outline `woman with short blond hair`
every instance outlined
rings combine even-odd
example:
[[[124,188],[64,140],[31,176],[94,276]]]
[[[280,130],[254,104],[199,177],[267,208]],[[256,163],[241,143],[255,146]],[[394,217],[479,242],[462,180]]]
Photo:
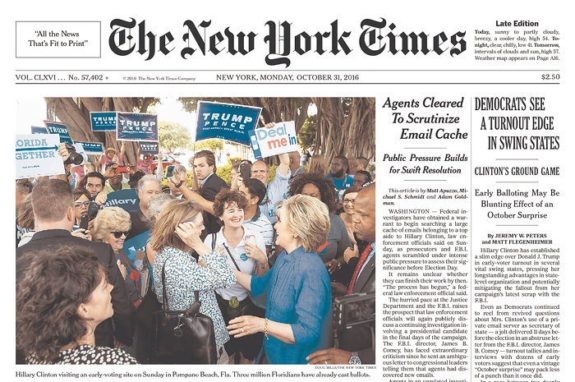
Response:
[[[116,262],[127,288],[128,294],[133,306],[138,307],[145,293],[147,282],[143,283],[143,277],[148,277],[146,273],[142,273],[144,266],[143,262],[139,258],[130,259],[125,253],[123,249],[126,238],[131,226],[130,214],[126,211],[119,207],[106,207],[98,212],[98,214],[94,220],[94,227],[91,233],[94,241],[100,241],[109,244],[112,248],[116,257]]]
[[[230,321],[228,328],[236,338],[260,332],[264,333],[264,349],[267,362],[275,364],[305,364],[307,356],[315,351],[329,346],[330,330],[331,285],[329,275],[321,259],[314,251],[321,243],[325,242],[330,226],[329,212],[325,204],[315,198],[304,195],[294,195],[278,206],[275,228],[277,232],[276,244],[285,249],[277,258],[273,267],[263,276],[254,276],[235,271],[238,282],[256,296],[266,293],[266,317],[242,316]]]

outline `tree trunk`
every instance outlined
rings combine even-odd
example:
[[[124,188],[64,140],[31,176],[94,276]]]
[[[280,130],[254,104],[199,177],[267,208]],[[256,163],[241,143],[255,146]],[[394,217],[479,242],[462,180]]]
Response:
[[[157,102],[156,98],[87,98],[45,98],[48,108],[52,109],[56,117],[67,126],[71,138],[75,141],[99,142],[104,144],[105,148],[112,147],[120,152],[120,146],[116,139],[115,132],[97,133],[91,132],[90,116],[90,112],[107,111],[140,112],[145,113],[149,106]],[[136,165],[138,157],[139,146],[137,142],[125,142],[125,153],[128,163]]]

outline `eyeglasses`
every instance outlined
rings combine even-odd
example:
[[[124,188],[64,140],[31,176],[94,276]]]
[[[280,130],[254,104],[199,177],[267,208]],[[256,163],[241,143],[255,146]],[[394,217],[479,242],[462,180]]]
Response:
[[[111,232],[117,240],[118,239],[122,237],[122,236],[127,237],[128,232],[120,232],[114,231],[116,232]]]
[[[353,199],[343,199],[343,202],[346,203],[354,203],[355,200]]]
[[[76,207],[85,207],[89,206],[90,202],[91,201],[86,201],[82,202],[75,202],[74,205]]]

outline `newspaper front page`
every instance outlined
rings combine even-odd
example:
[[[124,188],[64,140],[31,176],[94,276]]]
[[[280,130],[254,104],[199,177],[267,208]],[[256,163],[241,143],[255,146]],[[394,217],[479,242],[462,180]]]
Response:
[[[342,346],[346,331],[371,314],[356,340],[367,344],[339,361],[310,364],[259,364],[195,365],[21,365],[15,363],[15,261],[10,248],[4,273],[7,285],[3,378],[10,380],[283,380],[450,381],[486,382],[505,381],[572,381],[573,375],[571,220],[572,136],[571,132],[573,41],[567,2],[418,2],[414,3],[348,2],[227,2],[205,3],[119,2],[83,3],[66,1],[17,3],[2,17],[6,45],[3,94],[9,132],[4,141],[7,166],[16,166],[16,179],[63,173],[61,166],[40,153],[32,133],[60,133],[60,140],[39,142],[39,146],[59,144],[65,135],[74,143],[82,142],[87,159],[102,156],[109,142],[123,142],[144,152],[158,150],[152,130],[135,133],[131,127],[182,121],[195,141],[202,121],[204,132],[228,125],[227,140],[251,121],[257,129],[268,123],[294,121],[292,137],[289,123],[273,131],[272,137],[253,137],[264,150],[278,149],[283,133],[285,145],[296,145],[301,154],[324,154],[329,162],[339,155],[367,158],[369,175],[375,179],[373,260],[375,298],[344,306],[341,314],[330,317],[332,347]],[[91,110],[118,113],[111,132],[86,131],[79,127]],[[228,122],[218,103],[264,108],[255,118],[244,116]],[[224,164],[230,156],[253,160],[258,154],[247,140],[232,153],[221,150],[217,161]],[[5,219],[6,243],[13,237],[13,219]],[[57,113],[59,107],[77,105],[78,115]],[[121,104],[136,98],[152,106]],[[297,113],[287,107],[290,102],[306,106]],[[342,113],[342,125],[334,125],[334,113]],[[107,106],[92,107],[106,98]],[[189,157],[176,158],[187,166]]]

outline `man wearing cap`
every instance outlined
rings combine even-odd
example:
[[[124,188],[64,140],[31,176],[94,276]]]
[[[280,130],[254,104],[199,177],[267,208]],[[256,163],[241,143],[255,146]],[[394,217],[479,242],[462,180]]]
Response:
[[[110,162],[107,166],[106,170],[104,175],[106,179],[104,190],[107,194],[125,189],[129,189],[130,187],[128,183],[124,181],[123,173],[126,173],[127,171],[121,172],[122,168],[120,168],[116,162]],[[127,167],[122,166],[126,171]]]

